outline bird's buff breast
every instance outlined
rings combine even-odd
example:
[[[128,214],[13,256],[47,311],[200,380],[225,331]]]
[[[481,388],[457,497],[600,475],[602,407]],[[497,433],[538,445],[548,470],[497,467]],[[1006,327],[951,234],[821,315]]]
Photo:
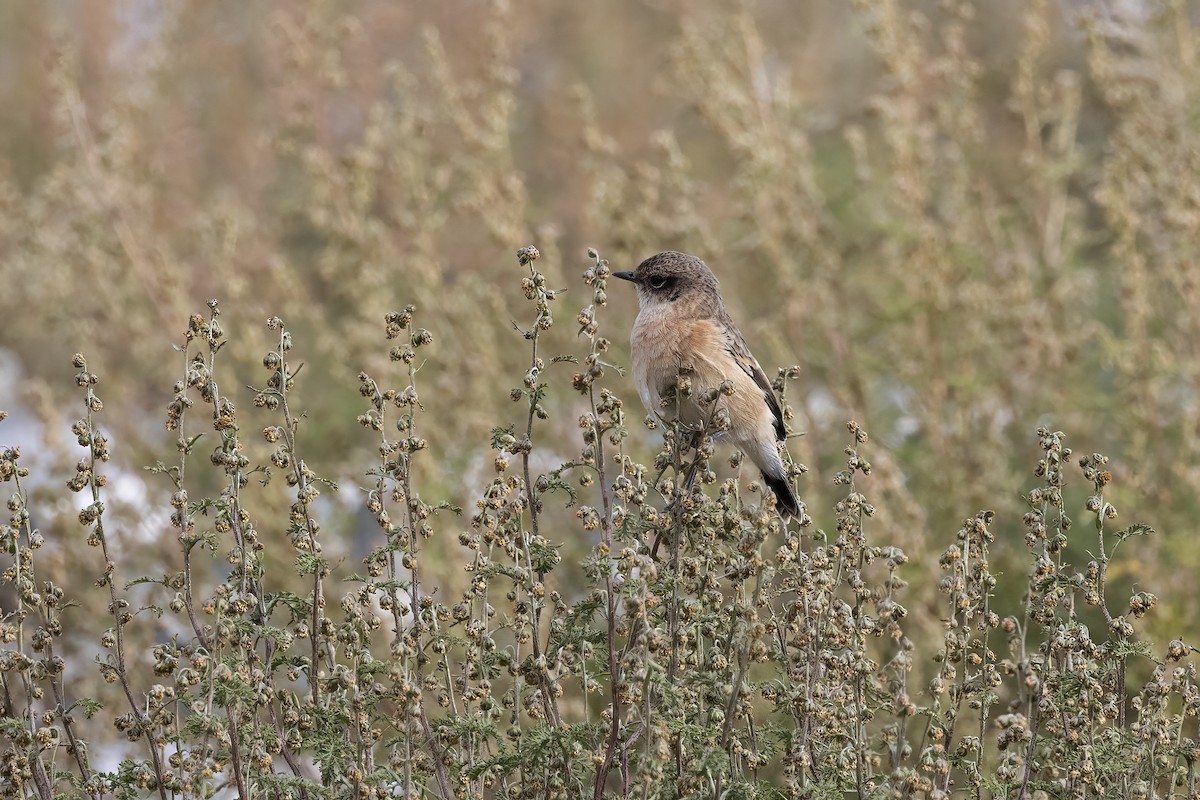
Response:
[[[749,379],[727,354],[726,344],[712,321],[673,317],[665,312],[670,309],[641,309],[631,335],[632,371],[635,385],[643,404],[651,414],[668,418],[673,417],[678,409],[682,419],[689,424],[700,424],[702,420],[701,410],[693,399],[682,399],[679,404],[662,405],[663,394],[675,385],[682,370],[691,378],[692,397],[698,396],[727,379],[733,380],[745,399],[755,396],[752,387],[737,386]]]

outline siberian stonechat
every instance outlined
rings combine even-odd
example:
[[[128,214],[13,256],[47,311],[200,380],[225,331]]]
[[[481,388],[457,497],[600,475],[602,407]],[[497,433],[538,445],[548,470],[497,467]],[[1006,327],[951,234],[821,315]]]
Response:
[[[638,395],[650,413],[668,419],[678,414],[681,422],[700,431],[711,422],[713,408],[703,409],[697,400],[729,381],[733,393],[719,395],[717,402],[728,414],[728,430],[720,434],[747,455],[761,471],[764,481],[776,495],[778,507],[788,515],[799,516],[799,503],[790,484],[777,444],[787,437],[781,408],[767,377],[726,310],[715,275],[702,259],[670,250],[647,258],[632,272],[613,272],[613,276],[636,284],[640,309],[631,333],[632,371]],[[692,389],[686,397],[675,396],[680,372],[689,374]]]

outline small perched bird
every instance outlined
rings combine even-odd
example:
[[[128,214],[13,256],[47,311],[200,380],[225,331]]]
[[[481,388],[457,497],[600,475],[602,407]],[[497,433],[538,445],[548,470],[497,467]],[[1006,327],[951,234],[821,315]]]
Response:
[[[613,276],[636,284],[640,309],[631,334],[633,378],[640,398],[650,413],[670,419],[678,411],[682,422],[700,429],[708,422],[708,415],[695,400],[729,380],[734,389],[733,394],[717,399],[728,415],[729,429],[723,435],[752,460],[775,495],[779,508],[789,515],[799,516],[799,503],[788,480],[786,469],[776,444],[786,438],[782,409],[761,366],[750,352],[743,337],[726,311],[715,275],[700,258],[670,250],[647,258],[632,272],[613,272]],[[688,397],[663,403],[664,398],[673,396],[681,370],[689,373],[692,387]]]

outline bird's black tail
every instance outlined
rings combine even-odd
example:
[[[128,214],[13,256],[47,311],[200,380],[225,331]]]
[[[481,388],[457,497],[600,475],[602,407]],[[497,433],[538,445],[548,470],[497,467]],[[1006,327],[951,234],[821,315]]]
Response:
[[[798,517],[800,513],[800,507],[791,485],[785,478],[772,476],[763,471],[763,479],[776,496],[779,509],[787,516]]]

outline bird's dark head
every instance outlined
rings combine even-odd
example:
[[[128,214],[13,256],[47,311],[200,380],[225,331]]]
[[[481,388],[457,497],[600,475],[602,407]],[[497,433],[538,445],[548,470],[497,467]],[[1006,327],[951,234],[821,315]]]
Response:
[[[675,251],[666,251],[647,258],[632,272],[613,272],[613,276],[633,283],[637,286],[640,304],[644,307],[664,303],[702,304],[720,302],[719,283],[710,268],[700,258]]]

